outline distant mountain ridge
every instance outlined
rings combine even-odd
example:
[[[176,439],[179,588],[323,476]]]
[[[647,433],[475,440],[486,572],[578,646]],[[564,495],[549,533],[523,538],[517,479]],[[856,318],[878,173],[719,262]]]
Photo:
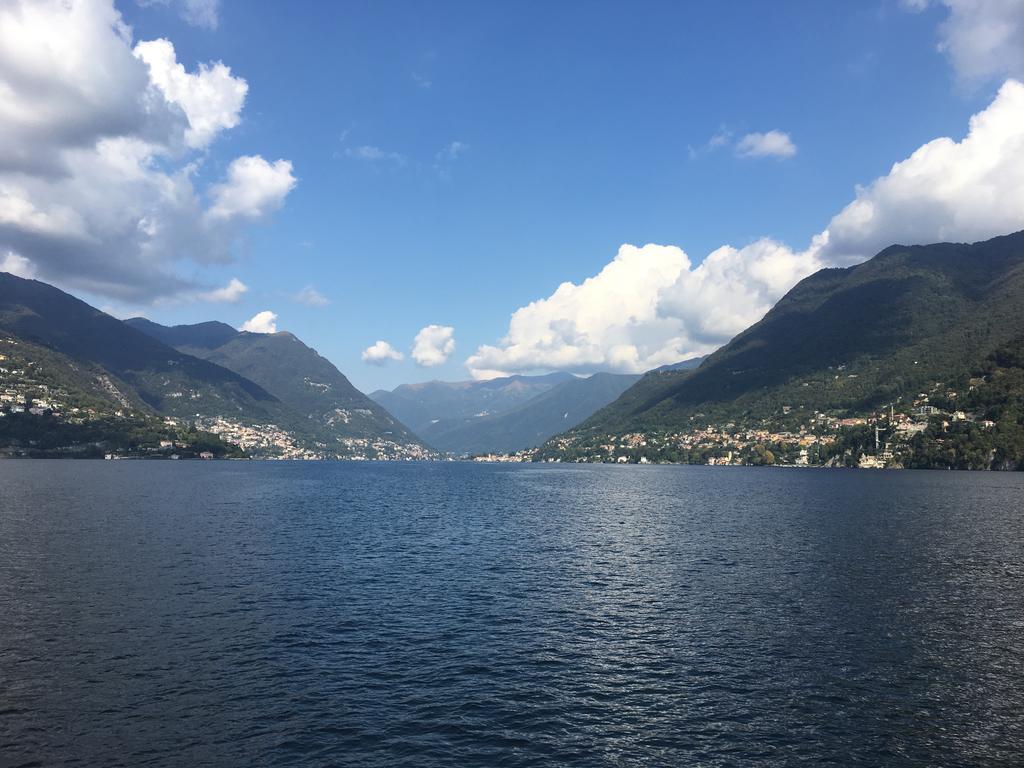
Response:
[[[538,446],[553,435],[571,428],[614,399],[640,378],[639,375],[597,373],[585,378],[571,377],[530,399],[503,412],[477,418],[442,420],[428,426],[422,434],[423,438],[436,448],[454,453],[472,454],[509,453]]]
[[[378,390],[368,395],[405,422],[415,434],[437,449],[455,454],[509,453],[540,445],[551,436],[572,428],[617,397],[639,379],[640,375],[603,373],[581,378],[565,371],[540,375],[514,375],[478,381],[435,381],[401,385],[392,391]],[[700,365],[705,357],[694,357],[656,370],[690,370]]]
[[[661,372],[685,370],[691,370],[699,367],[708,356],[698,356],[675,363],[663,365],[655,368],[647,372]]]
[[[651,372],[567,436],[616,434],[690,427],[695,417],[707,423],[771,419],[788,409],[859,412],[925,390],[930,382],[943,381],[977,367],[991,352],[1024,333],[1024,232],[979,243],[889,247],[867,262],[845,269],[824,269],[800,282],[761,319],[708,358],[694,371]]]
[[[578,377],[562,371],[539,376],[517,375],[481,381],[444,382],[439,381],[402,385],[391,392],[379,391],[371,393],[371,397],[408,421],[415,433],[434,448],[455,454],[506,453],[537,446],[553,435],[572,427],[614,399],[638,379],[638,375],[600,373],[587,377]]]
[[[191,350],[209,350],[217,348],[239,335],[239,331],[224,322],[211,321],[188,325],[164,326],[142,317],[134,317],[123,321],[128,325],[156,339],[169,346],[194,354]]]
[[[438,421],[458,421],[503,413],[560,384],[573,378],[571,374],[558,372],[539,376],[516,375],[491,379],[452,382],[436,381],[401,385],[392,391],[378,390],[370,393],[369,397],[392,413],[421,437]]]

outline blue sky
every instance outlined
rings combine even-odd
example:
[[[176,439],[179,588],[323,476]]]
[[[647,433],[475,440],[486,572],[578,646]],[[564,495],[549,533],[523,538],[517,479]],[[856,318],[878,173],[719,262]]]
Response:
[[[937,50],[950,9],[938,2],[914,13],[899,2],[566,3],[276,2],[225,0],[216,6],[216,28],[187,23],[177,1],[115,4],[137,41],[167,38],[186,71],[220,60],[249,85],[238,125],[222,132],[194,160],[196,185],[215,184],[242,154],[290,161],[296,182],[279,209],[236,232],[227,262],[175,267],[209,288],[238,278],[249,288],[236,303],[177,301],[138,302],[87,291],[86,296],[122,315],[138,311],[165,324],[217,319],[238,326],[261,310],[276,312],[278,329],[290,330],[326,355],[364,391],[420,380],[468,378],[464,361],[481,345],[496,345],[509,331],[509,315],[569,281],[578,283],[601,272],[624,244],[672,244],[686,251],[693,266],[724,243],[741,248],[767,237],[801,250],[854,198],[856,185],[868,185],[932,138],[965,136],[970,116],[989,106],[1002,83],[1001,75],[960,78],[949,56]],[[431,323],[454,328],[455,350],[441,366],[418,367],[408,353],[416,332]],[[747,133],[785,132],[796,151],[789,157],[740,157],[738,143]],[[390,342],[406,359],[377,367],[361,361],[361,352],[378,339]],[[709,330],[659,355],[713,347],[719,339]],[[293,298],[309,286],[330,303],[309,307]],[[591,356],[578,370],[617,369],[611,357]],[[516,369],[507,356],[490,356],[503,370],[526,369],[534,358],[525,353]],[[580,323],[565,337],[586,335]]]

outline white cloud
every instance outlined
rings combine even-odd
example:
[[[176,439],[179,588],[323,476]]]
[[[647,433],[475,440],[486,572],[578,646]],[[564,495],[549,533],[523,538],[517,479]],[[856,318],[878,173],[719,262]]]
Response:
[[[22,278],[30,279],[35,277],[35,271],[34,267],[28,259],[12,251],[8,251],[7,253],[0,256],[0,272],[6,272]]]
[[[723,126],[705,142],[697,147],[690,145],[687,147],[690,159],[693,160],[705,154],[713,152],[731,144],[733,137],[733,132],[724,126]]]
[[[1008,76],[1024,79],[1024,3],[1019,0],[934,0],[935,4],[945,6],[950,14],[940,28],[941,41],[938,49],[948,55],[959,77],[967,81],[977,81]],[[921,11],[932,3],[927,0],[904,0],[903,5],[910,11]]]
[[[216,29],[219,21],[219,0],[184,0],[183,4],[182,15],[186,22],[194,26]]]
[[[971,119],[968,135],[959,141],[944,137],[927,143],[880,178],[856,191],[856,196],[802,252],[767,238],[739,248],[721,246],[695,267],[685,252],[672,245],[623,246],[612,262],[580,284],[564,283],[550,296],[518,309],[511,317],[508,333],[498,344],[481,346],[465,363],[476,378],[535,370],[562,369],[581,373],[600,369],[637,372],[711,351],[757,320],[799,280],[825,266],[845,266],[863,261],[892,243],[914,244],[941,241],[978,241],[1024,228],[1024,85],[1012,80],[1005,83],[991,104]]]
[[[174,5],[178,7],[180,16],[189,24],[193,26],[214,30],[218,27],[219,17],[220,0],[135,0],[141,6],[156,5],[169,6]]]
[[[377,340],[374,344],[364,350],[361,355],[361,359],[365,362],[369,364],[380,366],[386,365],[389,361],[400,361],[404,359],[404,355],[393,347],[391,344],[383,340]]]
[[[281,160],[270,163],[258,155],[237,157],[229,166],[226,180],[212,187],[211,192],[213,203],[207,214],[211,219],[230,219],[235,217],[258,218],[279,208],[297,181],[293,175],[291,161]]]
[[[236,278],[232,278],[226,286],[208,291],[199,293],[197,298],[202,301],[218,303],[234,303],[240,300],[243,295],[248,291],[248,287]]]
[[[850,264],[864,259],[893,243],[907,244],[940,241],[976,241],[1024,228],[1024,84],[1011,80],[1006,82],[988,107],[971,118],[968,135],[959,142],[945,137],[928,142],[906,159],[894,165],[888,174],[857,190],[856,199],[833,218],[826,231],[826,241],[819,256],[830,264]]]
[[[290,165],[240,157],[240,162],[273,172],[255,180],[257,189],[247,196],[236,190],[236,163],[231,164],[228,179],[208,191],[197,187],[198,152],[238,122],[247,86],[219,62],[188,72],[177,62],[173,47],[167,40],[133,45],[131,33],[109,0],[9,0],[0,4],[0,253],[10,250],[31,261],[40,279],[135,305],[173,297],[196,297],[207,289],[195,276],[206,263],[230,260],[231,247],[246,219],[274,210],[294,183]],[[216,213],[204,211],[207,191],[214,201]]]
[[[386,151],[378,147],[371,145],[363,145],[346,149],[345,154],[349,157],[372,162],[387,161],[393,162],[397,165],[404,165],[406,161],[406,157],[399,153],[391,151]]]
[[[787,133],[776,130],[772,130],[765,133],[749,133],[742,137],[736,144],[736,154],[740,157],[749,157],[753,158],[772,157],[783,159],[793,157],[797,152],[797,148]]]
[[[69,149],[90,148],[100,139],[121,134],[167,140],[182,124],[181,115],[150,89],[146,67],[131,54],[130,32],[108,0],[80,0],[71,4],[24,2],[0,2],[0,170],[57,174],[66,172],[62,152]]]
[[[584,372],[605,369],[637,370],[679,360],[671,340],[680,333],[680,322],[660,318],[658,314],[659,293],[673,284],[682,272],[690,268],[690,261],[682,250],[673,246],[648,245],[642,248],[624,244],[613,260],[597,275],[577,284],[565,282],[549,297],[520,308],[512,315],[508,333],[498,346],[481,346],[466,364],[475,377],[487,378],[499,372],[545,369]]]
[[[454,332],[454,327],[432,324],[421,329],[415,337],[411,355],[414,361],[419,365],[425,367],[433,367],[443,364],[454,351],[455,343],[453,336]]]
[[[240,328],[241,331],[264,334],[272,334],[277,332],[276,322],[278,315],[270,310],[266,310],[258,313],[244,323]]]
[[[135,55],[147,64],[151,80],[168,102],[181,108],[188,119],[189,127],[186,133],[186,141],[191,148],[205,148],[221,131],[238,126],[240,115],[248,90],[248,85],[244,79],[233,77],[230,68],[219,61],[211,64],[200,64],[198,72],[190,74],[177,60],[173,45],[166,38],[138,43],[134,49]]]
[[[331,301],[311,285],[305,287],[292,297],[296,302],[312,307],[321,307],[329,305]]]

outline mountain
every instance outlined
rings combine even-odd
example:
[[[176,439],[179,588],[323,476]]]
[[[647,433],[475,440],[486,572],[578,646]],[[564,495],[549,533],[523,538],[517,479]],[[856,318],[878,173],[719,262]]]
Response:
[[[663,365],[653,369],[649,372],[661,372],[685,370],[691,370],[700,366],[708,356],[698,356],[681,361],[676,363]]]
[[[532,398],[501,413],[472,418],[440,420],[427,426],[421,434],[428,443],[439,449],[458,454],[509,453],[539,445],[555,434],[571,428],[614,399],[640,378],[636,375],[598,373],[586,378],[571,377]]]
[[[148,336],[76,298],[47,284],[0,272],[0,331],[101,370],[106,374],[109,388],[127,401],[140,401],[157,412],[185,418],[200,414],[237,413],[256,420],[273,420],[281,414],[281,402],[259,385],[225,368],[180,352]]]
[[[174,347],[188,354],[197,356],[195,352],[214,349],[237,337],[241,333],[228,324],[216,321],[203,322],[197,324],[173,326],[163,326],[142,317],[136,317],[123,321],[127,324],[160,341],[168,346]]]
[[[0,407],[7,436],[31,447],[40,443],[44,431],[56,451],[62,439],[79,446],[84,435],[108,435],[94,441],[132,450],[142,440],[151,442],[166,428],[193,434],[193,426],[216,434],[256,455],[295,458],[349,457],[368,458],[408,458],[429,456],[429,451],[401,425],[362,395],[329,363],[289,334],[242,334],[220,323],[166,329],[148,321],[123,322],[46,283],[0,273],[0,340],[6,350],[0,354],[18,363],[0,364]],[[165,343],[161,338],[182,343],[181,350]],[[267,385],[254,381],[239,370],[244,369]]]
[[[824,269],[800,282],[762,319],[710,356],[696,370],[649,373],[612,403],[565,436],[564,441],[597,440],[603,435],[690,429],[696,424],[784,422],[784,414],[821,412],[858,414],[891,402],[902,402],[980,366],[990,353],[1024,333],[1024,232],[977,243],[891,246],[867,262],[845,269]]]
[[[906,467],[926,469],[935,468],[1024,470],[1024,335],[996,349],[981,366],[972,371],[969,379],[954,386],[966,391],[954,398],[930,397],[930,405],[952,413],[972,414],[973,418],[954,418],[950,421],[941,416],[931,418],[927,428],[910,441],[903,463]]]
[[[583,379],[564,372],[535,376],[516,375],[481,381],[444,382],[440,381],[401,385],[392,391],[377,390],[370,397],[396,415],[427,443],[443,451],[459,454],[506,453],[537,446],[553,435],[573,427],[613,400],[641,377],[634,375],[599,373]],[[657,370],[686,370],[698,366],[704,358],[694,358],[664,366]]]
[[[262,334],[237,331],[226,324],[213,322],[166,327],[142,318],[125,320],[126,325],[174,346],[180,351],[196,356],[254,382],[304,419],[304,427],[322,441],[384,439],[403,444],[419,444],[418,440],[406,427],[383,408],[356,389],[335,366],[289,332]]]
[[[480,381],[443,382],[437,381],[402,385],[391,391],[380,390],[370,393],[369,397],[393,414],[421,437],[434,424],[440,421],[457,421],[503,413],[572,378],[569,373],[553,373],[540,376],[517,375]]]

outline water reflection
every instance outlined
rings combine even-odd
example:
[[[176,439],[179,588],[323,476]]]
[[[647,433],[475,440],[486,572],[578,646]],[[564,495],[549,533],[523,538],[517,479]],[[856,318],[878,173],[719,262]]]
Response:
[[[520,467],[465,465],[10,463],[0,464],[0,607],[0,685],[4,691],[0,749],[10,763],[145,765],[204,764],[502,765],[811,764],[1012,764],[1021,749],[1024,669],[1022,478],[1008,475],[802,471],[683,467]]]

